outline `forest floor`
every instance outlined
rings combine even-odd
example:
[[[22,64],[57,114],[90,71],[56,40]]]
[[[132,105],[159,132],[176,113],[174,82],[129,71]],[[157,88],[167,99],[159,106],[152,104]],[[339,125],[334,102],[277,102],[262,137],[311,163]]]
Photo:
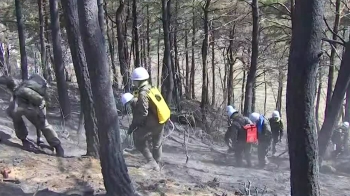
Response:
[[[234,159],[232,154],[227,154],[223,144],[209,144],[191,134],[186,144],[189,159],[186,164],[186,153],[183,143],[185,126],[176,124],[176,128],[172,134],[164,140],[162,169],[160,173],[143,170],[139,168],[145,162],[139,153],[126,154],[125,157],[134,187],[143,195],[215,195],[219,196],[228,195],[247,195],[244,187],[250,185],[251,195],[275,195],[281,196],[290,194],[288,153],[276,158],[270,157],[270,162],[265,169],[254,168],[238,168],[233,166]],[[84,133],[77,132],[79,117],[79,105],[77,97],[72,95],[72,106],[73,114],[72,119],[65,123],[60,122],[58,105],[51,104],[48,113],[49,121],[56,129],[61,139],[67,158],[56,158],[51,152],[46,150],[42,153],[34,153],[25,151],[21,149],[20,141],[15,137],[12,122],[6,115],[5,111],[11,96],[0,89],[0,136],[2,140],[0,144],[0,170],[5,168],[11,171],[8,179],[3,179],[0,175],[0,196],[47,196],[104,195],[104,187],[99,160],[81,157],[85,152],[85,141]],[[332,171],[326,174],[320,174],[320,180],[322,195],[343,196],[350,195],[350,175],[347,174],[350,170],[343,168],[342,172]],[[35,128],[28,122],[30,133],[29,139],[36,140]],[[278,145],[278,155],[285,150],[285,143]],[[349,158],[343,158],[343,165],[350,165]],[[253,164],[257,165],[257,160],[255,156]],[[76,95],[76,89],[69,94]]]

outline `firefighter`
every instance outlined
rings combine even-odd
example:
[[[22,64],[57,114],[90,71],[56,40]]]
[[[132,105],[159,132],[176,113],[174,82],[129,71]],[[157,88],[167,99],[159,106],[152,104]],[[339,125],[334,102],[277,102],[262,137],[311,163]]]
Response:
[[[272,136],[271,127],[269,121],[264,116],[259,114],[260,113],[253,112],[255,113],[250,114],[249,119],[257,126],[258,132],[258,158],[260,167],[265,167],[268,161],[266,156],[269,150],[271,144]]]
[[[278,111],[274,111],[272,114],[272,116],[269,120],[271,128],[272,134],[272,154],[273,156],[276,152],[276,144],[279,142],[281,142],[283,135],[283,130],[284,128],[282,120]]]
[[[225,135],[225,141],[228,146],[234,153],[236,164],[239,168],[242,165],[243,153],[246,160],[248,168],[252,166],[251,161],[251,148],[252,144],[251,143],[247,143],[247,133],[245,129],[244,128],[245,125],[251,124],[250,120],[246,118],[235,109],[231,106],[227,106],[227,113],[229,117],[229,127]]]

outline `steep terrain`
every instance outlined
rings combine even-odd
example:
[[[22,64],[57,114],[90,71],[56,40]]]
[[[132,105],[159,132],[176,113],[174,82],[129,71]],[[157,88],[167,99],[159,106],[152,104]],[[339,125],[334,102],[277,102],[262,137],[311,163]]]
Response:
[[[161,173],[143,170],[139,168],[143,163],[142,155],[135,152],[126,153],[125,157],[129,168],[129,172],[135,187],[141,195],[246,195],[249,188],[252,195],[289,195],[289,164],[287,154],[277,158],[270,158],[270,163],[265,169],[251,168],[238,168],[233,166],[233,158],[232,154],[227,155],[225,147],[221,144],[211,144],[203,141],[197,137],[199,130],[190,130],[189,139],[186,134],[186,145],[184,145],[184,131],[187,127],[176,124],[176,129],[172,132],[167,131],[163,149],[164,153]],[[3,181],[0,175],[0,196],[53,196],[84,195],[102,195],[104,191],[103,183],[99,161],[94,159],[81,157],[85,151],[84,133],[77,133],[79,106],[76,98],[72,97],[74,112],[73,118],[69,122],[61,123],[58,117],[59,110],[54,107],[55,103],[50,104],[49,117],[50,123],[55,126],[63,143],[68,158],[59,158],[52,156],[49,150],[39,153],[28,152],[21,149],[19,141],[15,136],[11,120],[6,116],[5,112],[10,96],[1,90],[0,95],[0,136],[2,140],[0,144],[0,169],[7,169],[11,171],[8,178]],[[350,195],[349,178],[339,172],[331,174],[320,174],[320,179],[323,195],[341,196]],[[28,123],[30,129],[30,138],[35,141],[35,128]],[[284,152],[285,144],[280,144],[278,153]],[[122,127],[127,125],[128,117],[123,117]],[[186,147],[189,158],[186,164]],[[255,165],[257,160],[254,156]]]

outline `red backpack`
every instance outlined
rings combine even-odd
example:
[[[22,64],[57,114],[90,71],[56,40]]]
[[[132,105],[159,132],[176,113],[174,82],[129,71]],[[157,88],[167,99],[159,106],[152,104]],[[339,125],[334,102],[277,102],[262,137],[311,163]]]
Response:
[[[257,143],[258,141],[258,135],[257,126],[253,124],[249,124],[242,127],[246,130],[247,134],[246,132],[247,135],[246,140],[247,143]]]

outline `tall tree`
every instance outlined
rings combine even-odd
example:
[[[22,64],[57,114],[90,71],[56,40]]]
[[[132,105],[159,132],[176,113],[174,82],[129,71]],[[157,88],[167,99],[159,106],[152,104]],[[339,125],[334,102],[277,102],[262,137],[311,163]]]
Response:
[[[336,81],[335,86],[331,100],[328,106],[328,110],[326,111],[324,121],[321,129],[318,136],[319,146],[320,157],[322,158],[324,156],[332,134],[333,133],[333,129],[336,123],[339,119],[339,114],[342,108],[344,101],[344,97],[350,82],[350,40],[345,45],[345,51],[342,59],[338,76]]]
[[[133,22],[133,33],[134,47],[135,59],[134,66],[137,67],[141,66],[140,62],[140,58],[139,41],[138,23],[137,2],[137,0],[133,0],[132,8]]]
[[[37,2],[39,10],[39,22],[40,28],[39,32],[40,44],[41,64],[42,69],[44,78],[47,80],[48,80],[48,75],[46,67],[47,63],[46,62],[46,56],[45,39],[45,26],[44,22],[43,5],[42,0],[38,0]]]
[[[215,34],[214,30],[213,21],[211,21],[211,36],[212,40],[211,38],[212,54],[212,61],[211,59],[212,67],[212,105],[215,106],[216,100],[216,87],[215,80],[216,82],[215,77]]]
[[[171,64],[171,52],[170,41],[171,43],[170,36],[170,22],[169,13],[171,10],[171,4],[172,0],[162,0],[162,15],[164,42],[164,54],[163,61],[162,78],[163,84],[161,84],[162,88],[162,93],[168,104],[170,104],[172,101],[174,85],[173,72]]]
[[[189,60],[188,43],[188,38],[189,30],[187,28],[187,24],[186,22],[185,31],[185,62],[186,66],[185,71],[186,76],[185,77],[185,90],[186,98],[189,99],[190,99],[191,96],[190,91],[191,87],[190,86],[190,71]]]
[[[63,117],[64,119],[68,119],[70,118],[71,110],[69,98],[68,93],[68,89],[67,84],[65,78],[65,73],[64,69],[65,67],[63,57],[63,53],[61,43],[61,38],[59,18],[58,7],[58,0],[50,0],[50,7],[51,25],[52,41],[54,57],[54,63],[55,73],[57,85],[59,99],[59,103],[61,108]]]
[[[117,196],[121,195],[130,196],[134,196],[134,190],[131,182],[123,155],[121,147],[120,133],[118,115],[117,109],[115,104],[109,70],[109,66],[107,60],[107,55],[102,33],[100,29],[98,17],[98,7],[96,1],[92,0],[86,0],[82,1],[78,0],[78,10],[81,34],[91,81],[91,87],[93,95],[94,107],[96,113],[98,129],[98,133],[100,144],[100,157],[102,170],[102,174],[104,179],[104,184],[108,195],[113,196]]]
[[[287,126],[291,174],[290,179],[291,183],[291,195],[296,196],[302,195],[315,196],[320,195],[319,182],[319,173],[318,154],[317,137],[314,120],[314,111],[315,93],[317,73],[319,58],[321,54],[322,25],[323,9],[323,1],[317,0],[295,0],[295,8],[293,12],[292,37],[288,68],[287,89],[287,96],[286,100],[288,128]]]
[[[335,65],[335,61],[337,45],[335,44],[331,46],[330,63],[328,77],[327,95],[326,100],[326,106],[325,113],[327,113],[327,111],[329,108],[329,104],[331,100],[333,91],[334,79]],[[336,41],[337,41],[338,32],[340,20],[340,8],[341,0],[336,0],[335,5],[336,7],[335,18],[332,35],[332,39]]]
[[[191,87],[190,85],[190,90],[191,98],[194,99],[196,98],[195,89],[195,49],[196,37],[195,39],[196,32],[195,23],[196,19],[195,15],[196,13],[195,4],[195,0],[192,0],[192,28],[191,53],[192,54],[191,59],[191,68],[190,81]]]
[[[245,92],[244,109],[244,115],[248,115],[252,112],[253,108],[253,97],[256,80],[256,76],[258,60],[259,46],[259,11],[258,0],[252,0],[251,6],[252,8],[253,28],[252,33],[252,40],[251,45],[252,43],[251,62],[250,67],[247,75]]]
[[[26,46],[25,41],[26,40],[25,35],[25,29],[22,14],[22,5],[23,1],[19,0],[15,0],[16,14],[17,23],[19,42],[21,58],[21,75],[23,80],[29,79],[28,78],[28,69],[27,56],[25,46]]]
[[[130,80],[129,66],[128,59],[128,52],[127,43],[125,35],[126,27],[123,26],[123,22],[122,17],[125,7],[125,0],[119,0],[120,5],[119,6],[116,12],[116,22],[117,30],[118,50],[120,67],[120,71],[123,78],[123,82],[124,88],[125,91],[129,92],[130,90],[131,85],[129,80]]]
[[[208,54],[209,38],[209,8],[211,1],[212,0],[206,0],[203,10],[204,12],[204,37],[202,45],[202,91],[201,104],[201,108],[203,109],[209,104],[208,85],[208,74],[207,65],[208,61],[207,58]]]
[[[61,0],[62,6],[64,12],[66,29],[72,58],[80,93],[81,103],[81,108],[84,116],[85,122],[85,130],[87,147],[87,151],[86,155],[96,157],[98,157],[99,153],[99,145],[97,133],[97,120],[95,115],[95,111],[93,107],[93,97],[91,89],[91,86],[88,69],[87,67],[85,54],[82,41],[80,35],[79,22],[77,4],[77,0]]]

